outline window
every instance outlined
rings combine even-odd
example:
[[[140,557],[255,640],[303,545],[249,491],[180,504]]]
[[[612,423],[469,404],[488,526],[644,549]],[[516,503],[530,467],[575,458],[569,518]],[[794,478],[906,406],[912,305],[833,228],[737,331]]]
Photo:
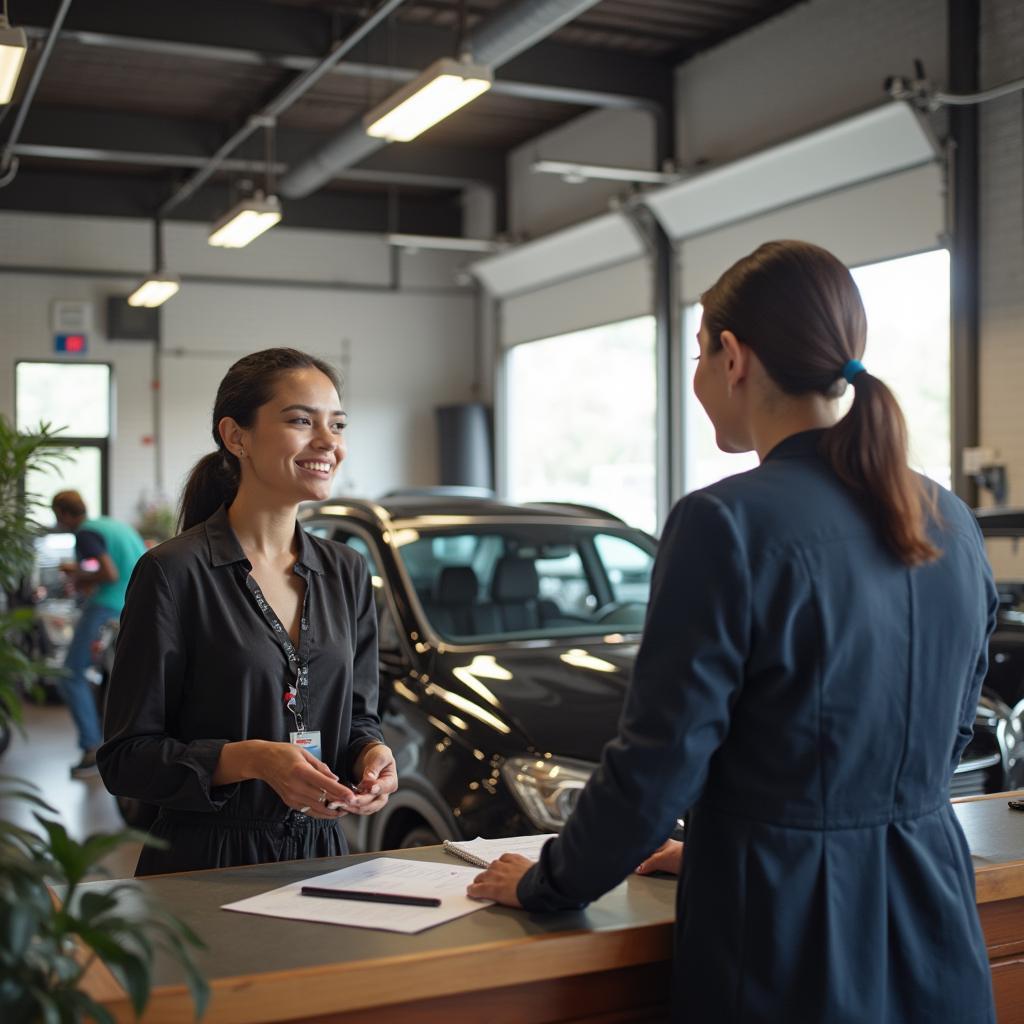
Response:
[[[16,429],[25,432],[34,431],[44,421],[60,432],[55,443],[68,457],[54,466],[30,472],[25,479],[26,492],[37,496],[46,506],[57,491],[71,489],[80,491],[90,515],[106,513],[108,506],[108,449],[111,421],[111,370],[107,364],[41,362],[17,362],[15,370]],[[40,510],[40,518],[45,526],[55,522],[47,506]]]
[[[654,557],[654,542],[644,534],[624,526],[612,532],[578,524],[553,522],[548,524],[532,523],[478,524],[441,531],[410,530],[399,552],[430,625],[440,636],[457,641],[521,639],[562,636],[583,636],[638,631],[643,625]]]
[[[651,554],[622,537],[608,534],[598,534],[594,539],[595,546],[606,571],[614,603],[641,603],[646,605],[649,599],[650,582],[654,559]]]
[[[656,523],[655,362],[655,327],[653,317],[647,316],[516,346],[509,352],[507,366],[507,423],[508,489],[514,501],[563,501],[591,505],[610,510],[631,524],[652,531]]]
[[[947,488],[951,482],[950,449],[951,428],[949,310],[949,259],[947,250],[943,249],[855,268],[851,272],[862,296],[868,319],[868,335],[864,361],[868,369],[890,386],[902,408],[908,424],[910,464]],[[711,425],[691,390],[696,362],[688,358],[684,361],[688,377],[685,392],[685,487],[688,492],[757,465],[756,453],[730,454],[719,451]],[[684,355],[696,355],[701,307],[696,303],[684,309]]]
[[[317,524],[311,524],[304,527],[311,535],[345,544],[360,554],[367,563],[370,573],[378,624],[378,648],[383,653],[399,653],[401,649],[400,639],[394,618],[388,606],[385,593],[385,584],[378,558],[368,541],[357,535],[339,527]]]

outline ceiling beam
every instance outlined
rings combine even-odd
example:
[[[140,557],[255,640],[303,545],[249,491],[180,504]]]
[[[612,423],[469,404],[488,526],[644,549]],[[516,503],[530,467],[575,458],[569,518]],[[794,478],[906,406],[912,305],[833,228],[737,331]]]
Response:
[[[53,170],[23,165],[13,183],[0,190],[0,210],[11,210],[103,216],[150,217],[166,194],[166,181],[161,177],[118,174],[97,174],[74,170]],[[458,192],[433,196],[403,194],[397,198],[397,217],[392,217],[386,192],[346,192],[327,188],[303,200],[286,203],[284,226],[291,227],[382,233],[394,230],[418,234],[458,235],[462,233],[462,212]],[[212,221],[230,205],[229,189],[223,184],[212,181],[169,219]]]
[[[172,5],[116,0],[93,0],[70,10],[61,39],[86,45],[133,50],[183,58],[275,68],[296,73],[308,70],[323,56],[332,41],[327,17],[312,11],[257,2],[214,4],[193,0],[179,0]],[[600,107],[626,107],[650,109],[663,103],[672,86],[672,65],[647,58],[543,40],[504,66],[496,77],[492,92],[544,101]],[[454,36],[443,29],[392,20],[385,29],[377,29],[329,73],[333,75],[375,79],[395,83],[407,81],[438,57],[453,52]],[[17,24],[35,37],[48,27],[52,0],[23,0],[18,5]],[[248,13],[232,29],[224,11],[239,7]],[[379,58],[387,52],[393,58],[385,63]],[[286,28],[295,16],[301,24]],[[320,50],[311,44],[319,38]]]
[[[170,171],[201,166],[222,140],[221,125],[212,122],[70,107],[37,106],[27,122],[19,145],[52,149],[47,159],[86,160],[115,163],[132,163],[128,158],[90,156],[87,151],[132,154],[142,157],[136,163],[160,167],[160,157],[166,157],[165,168]],[[504,186],[505,162],[502,152],[441,145],[424,141],[413,154],[396,148],[376,155],[363,166],[339,172],[334,181],[372,182],[382,186],[401,185],[449,190],[479,185],[499,190]],[[320,133],[283,128],[277,132],[278,171],[330,137]],[[225,171],[250,174],[262,169],[264,152],[260,139],[254,139],[240,146]],[[63,156],[55,150],[57,146],[72,151]]]

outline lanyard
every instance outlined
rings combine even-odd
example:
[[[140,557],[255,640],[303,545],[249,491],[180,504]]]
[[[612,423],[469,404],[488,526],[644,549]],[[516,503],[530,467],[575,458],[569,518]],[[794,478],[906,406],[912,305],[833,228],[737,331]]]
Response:
[[[304,579],[305,585],[300,621],[299,651],[297,651],[282,623],[265,598],[250,571],[245,572],[245,583],[286,656],[290,670],[294,677],[287,682],[287,690],[283,696],[287,710],[293,714],[297,731],[305,731],[307,720],[311,718],[311,707],[309,691],[309,669],[310,635],[307,611],[310,586],[310,578],[304,567],[297,563],[294,571]]]

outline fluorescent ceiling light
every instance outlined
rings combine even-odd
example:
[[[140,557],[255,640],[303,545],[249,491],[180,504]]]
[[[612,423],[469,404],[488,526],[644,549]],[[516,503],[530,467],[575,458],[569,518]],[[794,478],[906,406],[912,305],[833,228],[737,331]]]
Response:
[[[492,83],[492,73],[488,67],[460,62],[449,58],[441,58],[364,117],[367,135],[392,141],[410,141],[490,88]]]
[[[261,192],[256,195],[241,201],[214,224],[207,242],[212,246],[231,248],[242,248],[280,221],[282,217],[279,199],[273,195],[264,197]]]
[[[22,65],[27,51],[27,38],[23,29],[10,27],[5,17],[0,14],[0,104],[6,104],[11,101]]]
[[[130,306],[152,308],[158,307],[178,292],[180,287],[180,279],[175,275],[160,272],[147,277],[128,298],[127,302]]]
[[[502,248],[501,243],[493,240],[446,236],[438,236],[392,233],[387,236],[387,242],[390,246],[412,250],[428,249],[476,252],[494,252]]]
[[[552,160],[537,160],[530,166],[533,172],[560,175],[566,183],[576,184],[591,180],[603,180],[650,184],[668,184],[679,180],[679,175],[674,173]]]

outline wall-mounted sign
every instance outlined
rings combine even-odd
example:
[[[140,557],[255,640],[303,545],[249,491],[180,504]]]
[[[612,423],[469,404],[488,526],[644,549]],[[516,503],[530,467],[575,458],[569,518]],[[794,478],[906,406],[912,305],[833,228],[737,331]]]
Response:
[[[87,334],[92,326],[92,303],[88,301],[76,300],[55,300],[51,306],[51,328],[55,334]]]
[[[84,354],[87,350],[87,336],[82,333],[77,333],[73,334],[56,334],[54,340],[54,348],[57,353],[72,354]]]

